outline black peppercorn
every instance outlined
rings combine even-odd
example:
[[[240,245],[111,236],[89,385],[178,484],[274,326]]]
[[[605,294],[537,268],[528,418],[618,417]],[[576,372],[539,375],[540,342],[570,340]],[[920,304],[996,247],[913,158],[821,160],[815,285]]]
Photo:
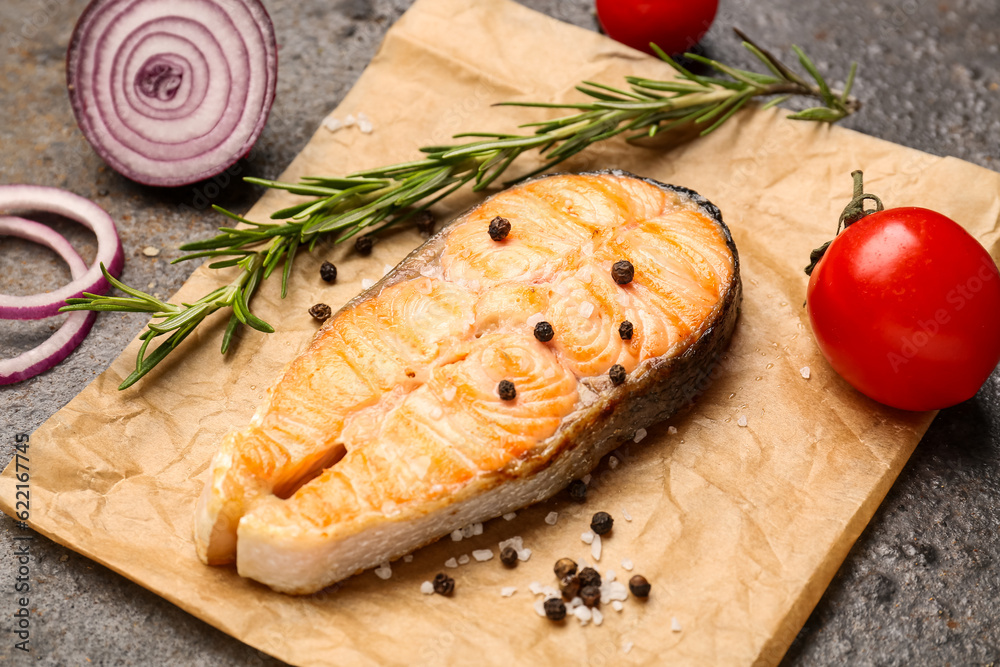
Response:
[[[435,593],[444,596],[449,596],[453,593],[455,586],[455,580],[443,573],[438,573],[433,580],[433,588]]]
[[[547,618],[553,621],[560,621],[564,619],[566,615],[566,607],[563,600],[554,597],[547,599],[544,603],[544,610]]]
[[[370,255],[372,251],[373,239],[369,236],[359,236],[355,242],[355,248],[356,252],[363,256]]]
[[[559,580],[563,580],[575,576],[577,573],[577,563],[571,559],[567,558],[561,558],[554,564],[554,573]]]
[[[491,221],[489,227],[489,234],[492,240],[498,242],[503,240],[507,237],[511,230],[511,225],[508,220],[500,216],[496,216]]]
[[[516,550],[510,546],[506,546],[500,553],[500,559],[503,565],[509,568],[517,567],[518,562],[518,555]]]
[[[320,321],[324,321],[331,317],[332,313],[332,310],[330,306],[322,303],[318,303],[309,308],[309,314],[314,318]]]
[[[609,376],[614,386],[618,386],[625,382],[627,374],[623,366],[616,364],[611,367],[609,372]]]
[[[587,495],[587,485],[581,480],[573,480],[568,487],[568,491],[571,499],[577,502],[585,502]]]
[[[579,594],[585,606],[590,607],[594,607],[599,604],[601,596],[601,592],[598,586],[587,586],[580,590]]]
[[[328,261],[324,261],[320,268],[320,275],[323,280],[328,283],[334,283],[337,277],[337,269],[335,265]]]
[[[634,266],[627,260],[618,260],[612,267],[612,276],[616,283],[620,285],[625,285],[631,283],[634,277]]]
[[[620,338],[623,340],[630,340],[633,336],[634,328],[632,323],[626,320],[620,324],[619,331]]]
[[[434,214],[427,210],[425,210],[415,216],[415,226],[419,232],[428,236],[433,234],[436,220]]]
[[[501,399],[505,401],[510,401],[515,399],[516,395],[516,389],[514,383],[505,379],[500,382],[498,386],[498,392]]]
[[[614,521],[612,517],[606,512],[601,511],[594,514],[590,525],[593,532],[598,535],[604,535],[611,531]]]
[[[600,588],[601,584],[601,576],[594,568],[586,567],[579,572],[578,576],[582,589],[591,586]]]
[[[548,322],[544,321],[539,321],[534,328],[534,337],[541,342],[547,342],[553,339],[554,333],[552,325]]]
[[[632,594],[638,597],[643,598],[648,597],[651,589],[650,583],[641,575],[636,575],[632,576],[629,582],[629,588]]]
[[[574,576],[568,576],[560,581],[560,589],[564,600],[570,601],[580,593],[580,583],[578,577]]]

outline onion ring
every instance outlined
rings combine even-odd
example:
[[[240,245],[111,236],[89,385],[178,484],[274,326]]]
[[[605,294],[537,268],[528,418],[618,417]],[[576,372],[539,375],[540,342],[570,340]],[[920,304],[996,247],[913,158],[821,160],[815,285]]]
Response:
[[[73,279],[69,284],[51,292],[27,296],[16,296],[0,294],[0,319],[40,319],[58,314],[66,299],[79,297],[85,292],[103,294],[110,288],[100,270],[100,264],[104,263],[110,275],[119,277],[124,261],[122,245],[112,218],[98,205],[82,197],[66,191],[50,187],[27,185],[0,185],[0,212],[35,210],[55,213],[76,221],[91,229],[97,237],[98,249],[94,264],[82,275]]]
[[[0,385],[12,384],[32,377],[51,368],[63,360],[79,345],[89,332],[96,318],[97,312],[78,311],[71,313],[59,329],[42,344],[11,359],[0,359]],[[86,264],[65,238],[50,228],[37,222],[10,216],[0,216],[0,235],[16,236],[48,247],[57,253],[67,262],[74,280],[82,278],[87,272]]]
[[[67,81],[71,103],[79,127],[96,152],[114,169],[136,182],[158,186],[187,185],[219,174],[248,153],[264,128],[274,97],[277,77],[277,50],[273,26],[260,0],[92,0],[78,21],[67,54]]]

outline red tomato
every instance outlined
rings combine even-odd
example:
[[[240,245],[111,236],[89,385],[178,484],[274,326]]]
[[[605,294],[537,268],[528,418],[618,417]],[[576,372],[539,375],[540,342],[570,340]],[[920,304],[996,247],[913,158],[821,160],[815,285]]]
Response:
[[[710,28],[717,12],[718,0],[597,0],[596,7],[599,20],[606,34],[616,40],[634,48],[652,54],[649,43],[654,42],[668,54],[678,54],[689,50],[697,44]]]
[[[1000,361],[1000,274],[990,255],[971,235],[946,216],[923,208],[895,208],[869,215],[851,225],[835,239],[811,275],[807,294],[808,310],[817,343],[832,367],[859,391],[884,404],[908,410],[941,409],[972,398]]]

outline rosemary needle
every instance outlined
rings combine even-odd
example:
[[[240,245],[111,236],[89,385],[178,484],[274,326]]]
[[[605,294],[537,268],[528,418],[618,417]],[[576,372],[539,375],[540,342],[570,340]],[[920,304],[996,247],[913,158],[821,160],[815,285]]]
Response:
[[[105,272],[106,279],[129,296],[120,298],[85,294],[83,298],[69,299],[62,311],[80,310],[146,312],[151,314],[133,372],[118,387],[125,390],[148,373],[213,312],[228,309],[232,312],[222,340],[222,353],[229,349],[235,331],[243,324],[269,334],[273,327],[251,313],[249,304],[258,287],[281,265],[281,297],[286,296],[292,264],[300,248],[312,249],[321,238],[332,237],[338,244],[360,233],[384,229],[408,220],[468,183],[478,192],[493,184],[522,153],[538,149],[546,160],[542,166],[518,179],[542,173],[592,145],[624,133],[629,140],[653,136],[681,125],[702,126],[702,136],[715,130],[755,98],[771,97],[768,107],[795,96],[817,99],[819,105],[791,114],[788,118],[833,123],[857,111],[861,104],[850,95],[857,67],[852,65],[844,90],[832,90],[809,58],[798,46],[793,50],[809,78],[805,79],[737,30],[745,48],[765,66],[766,73],[738,69],[694,53],[687,58],[708,67],[714,75],[695,74],[652,45],[657,54],[678,73],[674,80],[656,80],[627,75],[625,89],[598,82],[584,81],[576,89],[590,99],[580,103],[506,102],[502,105],[563,109],[571,112],[564,117],[524,124],[527,134],[472,132],[455,136],[473,141],[421,148],[423,159],[357,172],[344,177],[305,177],[297,184],[247,177],[245,181],[311,198],[272,214],[273,223],[254,222],[216,206],[215,210],[245,226],[223,227],[215,237],[180,246],[187,254],[174,261],[211,258],[210,268],[240,267],[240,274],[230,283],[189,304],[169,304],[123,284]],[[149,352],[151,342],[162,337],[156,348]]]

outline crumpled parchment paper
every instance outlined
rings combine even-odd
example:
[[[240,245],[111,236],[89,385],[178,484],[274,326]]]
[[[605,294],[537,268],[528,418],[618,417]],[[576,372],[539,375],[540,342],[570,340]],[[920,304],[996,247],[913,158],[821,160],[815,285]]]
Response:
[[[366,572],[314,596],[291,598],[239,577],[232,568],[204,566],[196,557],[191,535],[193,509],[222,433],[245,424],[282,366],[306,345],[317,326],[305,311],[316,301],[338,307],[423,240],[408,229],[381,240],[367,259],[327,244],[297,261],[288,298],[280,301],[276,279],[264,287],[252,306],[278,333],[247,332],[225,359],[217,352],[225,318],[203,327],[156,372],[128,392],[115,389],[134,364],[136,342],[83,392],[42,426],[31,438],[33,528],[128,577],[248,644],[291,663],[305,665],[460,664],[775,664],[781,657],[934,416],[885,409],[854,391],[825,364],[812,339],[803,305],[808,252],[830,237],[851,191],[850,171],[865,168],[868,188],[890,205],[926,205],[958,220],[997,254],[1000,175],[951,158],[938,158],[843,129],[786,120],[782,111],[743,111],[713,135],[667,150],[608,142],[578,155],[565,170],[617,167],[698,190],[721,208],[741,253],[745,294],[741,323],[715,381],[693,407],[651,431],[643,441],[620,449],[615,470],[605,463],[594,473],[588,503],[578,506],[562,497],[486,525],[483,535],[457,543],[447,539],[417,552],[412,563],[396,562],[388,582]],[[281,179],[288,181],[305,174],[331,175],[416,157],[416,146],[441,143],[460,130],[509,130],[548,111],[488,106],[500,100],[579,100],[573,86],[584,78],[618,85],[626,74],[669,77],[669,67],[595,34],[554,21],[508,1],[420,0],[389,32],[383,46],[336,114],[365,112],[373,121],[375,133],[319,130]],[[563,555],[592,563],[580,536],[594,511],[608,510],[616,521],[598,566],[628,579],[620,561],[629,558],[654,586],[648,603],[630,599],[621,613],[606,607],[604,625],[553,624],[535,615],[529,582],[555,584],[551,564]],[[455,597],[425,596],[418,589],[451,558],[520,534],[534,555],[511,572],[494,559],[448,571],[457,581]],[[199,268],[172,300],[192,300],[228,278]],[[247,215],[258,221],[296,198],[270,191]],[[0,479],[0,507],[12,514],[15,483],[11,466]],[[477,201],[468,193],[435,207],[441,221]],[[333,258],[341,272],[334,287],[319,281],[318,265]],[[554,527],[542,521],[551,510],[560,514]],[[499,596],[506,585],[519,589],[510,599]]]

